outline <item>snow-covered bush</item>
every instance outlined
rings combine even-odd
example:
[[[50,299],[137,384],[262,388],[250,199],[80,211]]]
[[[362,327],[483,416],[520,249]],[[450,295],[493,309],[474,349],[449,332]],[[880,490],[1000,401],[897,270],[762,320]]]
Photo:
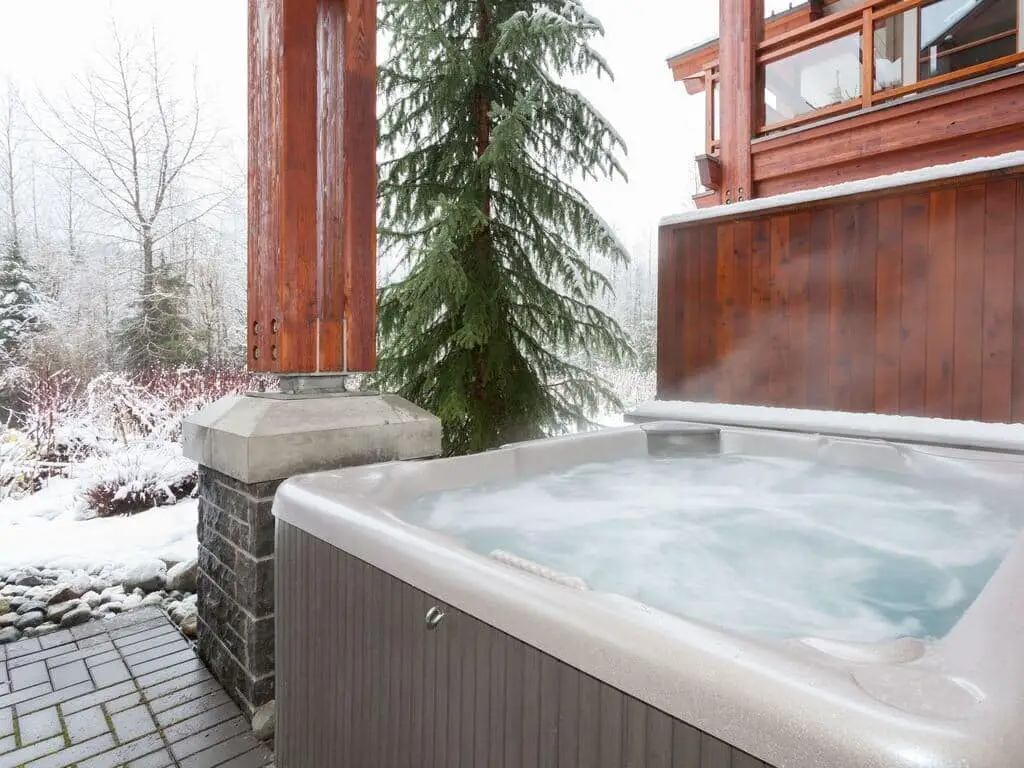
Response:
[[[131,443],[151,447],[180,440],[181,421],[189,415],[223,396],[264,389],[274,384],[273,380],[239,371],[175,369],[131,376],[114,372],[103,373],[86,382],[64,372],[21,369],[15,383],[19,392],[13,420],[29,440],[47,472],[58,473],[75,463],[91,457],[107,455]]]
[[[137,377],[134,382],[146,392],[151,402],[158,405],[151,434],[160,440],[179,441],[182,421],[208,404],[225,396],[253,391],[265,391],[278,385],[274,378],[238,370],[196,370],[188,368],[180,368],[154,371]]]
[[[193,493],[198,481],[196,464],[182,457],[179,446],[172,444],[150,447],[134,444],[110,455],[87,460],[78,467],[76,473],[80,478],[78,492],[78,507],[83,516],[107,517],[133,514],[160,506],[171,505]]]
[[[0,430],[0,500],[9,497],[33,492],[38,489],[40,480],[38,461],[34,447],[24,434],[16,430]]]

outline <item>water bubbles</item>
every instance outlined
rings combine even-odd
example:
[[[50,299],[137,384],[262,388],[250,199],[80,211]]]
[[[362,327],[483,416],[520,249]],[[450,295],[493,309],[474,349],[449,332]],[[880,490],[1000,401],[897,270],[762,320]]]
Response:
[[[903,636],[942,636],[980,592],[1009,549],[1024,521],[1014,500],[1020,492],[952,473],[927,478],[845,468],[783,458],[726,455],[720,456],[626,460],[605,464],[591,464],[506,485],[475,486],[422,497],[402,513],[411,522],[458,536],[481,555],[500,549],[584,580],[592,590],[625,595],[667,612],[697,619],[758,637],[783,638],[812,636],[847,641],[878,641]]]

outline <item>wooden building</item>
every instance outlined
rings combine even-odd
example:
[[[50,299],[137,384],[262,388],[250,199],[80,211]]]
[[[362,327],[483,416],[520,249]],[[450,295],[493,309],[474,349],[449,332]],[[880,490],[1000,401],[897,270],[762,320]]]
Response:
[[[1024,0],[815,0],[765,20],[762,0],[721,0],[721,28],[729,33],[671,58],[668,65],[690,94],[706,94],[706,148],[697,160],[704,192],[694,198],[699,207],[716,205],[1013,150],[1024,146],[1024,24]]]
[[[1020,0],[875,0],[810,3],[765,20],[762,0],[721,0],[722,37],[670,59],[676,78],[707,99],[707,148],[698,161],[706,191],[697,197],[699,210],[663,221],[659,249],[658,397],[663,398],[1024,422],[1024,100],[1024,2]]]

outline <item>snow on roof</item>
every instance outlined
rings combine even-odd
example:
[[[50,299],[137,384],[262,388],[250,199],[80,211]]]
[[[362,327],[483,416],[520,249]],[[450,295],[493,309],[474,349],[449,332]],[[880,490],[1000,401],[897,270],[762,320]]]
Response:
[[[719,35],[713,36],[691,45],[667,57],[669,61],[684,55],[694,52],[714,43],[718,43]],[[766,20],[790,13],[807,5],[807,0],[784,0],[789,6],[772,11],[766,15]],[[765,8],[770,11],[770,5]],[[968,0],[972,2],[975,0]]]
[[[661,219],[660,226],[669,226],[723,218],[730,218],[745,214],[777,209],[796,205],[910,186],[940,180],[1024,166],[1024,151],[1017,151],[995,156],[975,158],[964,161],[874,177],[867,179],[848,182],[730,204],[688,211]]]
[[[681,50],[667,57],[669,61],[689,53],[691,53],[717,42],[719,38],[716,34],[716,36],[706,39],[698,43]]]

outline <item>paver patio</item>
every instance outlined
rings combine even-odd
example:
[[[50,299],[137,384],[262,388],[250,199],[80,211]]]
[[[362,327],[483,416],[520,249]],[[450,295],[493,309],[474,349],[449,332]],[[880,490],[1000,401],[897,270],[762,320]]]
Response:
[[[106,621],[93,621],[85,625],[0,647],[0,768],[262,768],[273,764],[270,751],[253,737],[246,719],[162,611],[154,608],[136,610]]]

